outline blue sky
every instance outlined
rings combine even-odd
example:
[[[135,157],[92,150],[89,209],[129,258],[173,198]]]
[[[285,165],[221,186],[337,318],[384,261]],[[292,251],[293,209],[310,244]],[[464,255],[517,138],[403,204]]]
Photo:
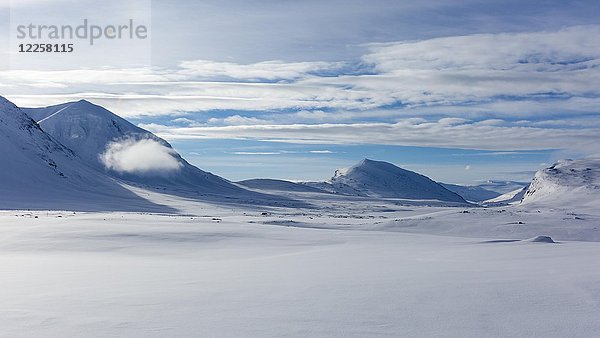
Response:
[[[30,66],[6,68],[0,71],[0,94],[23,106],[41,106],[84,98],[98,103],[169,140],[191,163],[233,180],[257,177],[271,177],[301,180],[327,179],[337,167],[348,166],[365,157],[388,161],[450,183],[473,183],[487,179],[528,180],[533,172],[560,158],[596,154],[600,135],[600,3],[594,1],[353,1],[163,1],[133,0],[126,9],[103,7],[91,1],[53,1],[29,0],[0,4],[0,16],[31,17],[31,21],[50,20],[77,22],[83,17],[118,20],[129,17],[151,20],[151,43],[127,52],[104,42],[83,57],[45,59]],[[9,20],[1,20],[0,29],[9,32]]]

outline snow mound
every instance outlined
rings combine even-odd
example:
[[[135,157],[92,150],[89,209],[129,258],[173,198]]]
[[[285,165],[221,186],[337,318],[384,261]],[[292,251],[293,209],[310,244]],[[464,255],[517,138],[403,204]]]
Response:
[[[526,240],[525,241],[529,242],[548,243],[557,243],[549,236],[536,236],[536,237]]]
[[[336,170],[335,175],[331,178],[330,182],[336,193],[362,196],[386,198],[395,198],[425,200],[435,200],[448,202],[467,203],[462,197],[455,193],[450,191],[426,176],[407,170],[398,167],[390,163],[365,159],[355,165],[348,168]]]
[[[596,208],[600,207],[600,158],[586,158],[577,160],[561,160],[549,168],[538,171],[524,195],[522,204],[538,204],[549,205],[559,207],[589,207]]]

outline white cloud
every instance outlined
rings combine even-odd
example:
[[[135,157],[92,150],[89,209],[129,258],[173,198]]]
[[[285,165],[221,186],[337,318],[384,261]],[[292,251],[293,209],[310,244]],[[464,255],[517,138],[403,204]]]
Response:
[[[597,64],[600,56],[600,26],[574,26],[555,31],[489,34],[481,34],[436,38],[422,41],[370,44],[371,53],[363,57],[365,61],[374,64],[379,71],[386,73],[393,73],[409,69],[431,70],[466,69],[480,69],[506,71],[511,70],[526,72],[535,72],[571,69],[580,69],[585,66]]]
[[[212,118],[207,121],[210,124],[233,125],[254,125],[274,123],[272,121],[268,121],[260,119],[253,117],[246,117],[238,115],[229,116],[224,118]]]
[[[392,104],[403,103],[394,111],[399,116],[440,113],[456,117],[491,115],[499,116],[532,116],[552,112],[597,113],[600,82],[600,26],[576,26],[552,32],[535,32],[500,34],[483,34],[368,45],[369,51],[363,58],[376,72],[368,75],[317,76],[318,71],[338,70],[345,64],[337,62],[295,62],[269,61],[245,64],[197,60],[187,61],[172,69],[154,68],[54,71],[0,71],[0,82],[8,86],[3,94],[20,105],[32,106],[50,104],[82,98],[90,99],[124,116],[159,115],[212,110],[266,111],[271,110],[307,110],[298,114],[298,118],[326,119],[333,122],[330,111],[354,111],[357,116]],[[39,95],[41,87],[46,89],[44,95]],[[286,79],[285,83],[269,82]],[[80,92],[73,95],[74,86]]]
[[[279,155],[282,153],[278,152],[234,152],[231,154],[238,155]]]
[[[437,121],[427,121],[407,119],[392,123],[315,124],[259,125],[225,126],[212,126],[185,128],[177,128],[153,124],[144,124],[140,126],[152,131],[167,139],[179,140],[184,139],[246,139],[309,144],[379,144],[491,150],[522,150],[563,149],[567,148],[585,150],[593,150],[600,141],[600,134],[596,128],[550,129],[518,126],[513,124],[497,125],[487,125],[466,121],[449,124],[444,119]]]
[[[228,78],[242,80],[292,80],[310,75],[310,73],[327,70],[334,70],[343,66],[343,63],[321,62],[297,62],[267,61],[250,64],[240,64],[224,62],[217,62],[206,60],[196,60],[192,61],[185,61],[180,64],[181,69],[179,74],[206,79],[217,79]]]
[[[204,124],[181,119],[175,122],[187,123],[186,128],[156,127],[168,138],[248,138],[307,143],[372,143],[433,146],[499,150],[589,147],[599,137],[598,110],[600,99],[600,25],[570,27],[556,31],[456,36],[418,41],[405,41],[369,45],[361,61],[372,67],[368,75],[344,74],[337,76],[319,76],[318,72],[344,69],[348,64],[337,62],[295,62],[269,61],[244,64],[195,60],[183,62],[172,69],[150,68],[111,70],[45,71],[16,71],[0,72],[0,82],[7,97],[22,106],[37,106],[87,98],[125,117],[149,115],[179,115],[183,112],[195,113],[216,110],[234,110],[231,116],[208,119]],[[517,117],[521,122],[509,122]]]
[[[157,141],[149,139],[137,140],[131,139],[127,139],[110,143],[106,150],[100,157],[101,161],[107,169],[113,170],[122,173],[145,174],[154,174],[163,175],[172,173],[180,170],[183,165],[178,159],[175,151]]]
[[[201,125],[201,124],[194,120],[182,117],[180,118],[176,118],[170,121],[174,123],[184,124],[190,126],[197,126]]]

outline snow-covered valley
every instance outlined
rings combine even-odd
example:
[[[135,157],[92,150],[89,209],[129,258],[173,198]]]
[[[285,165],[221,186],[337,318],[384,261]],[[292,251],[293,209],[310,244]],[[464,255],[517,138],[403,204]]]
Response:
[[[600,306],[600,270],[593,268],[600,251],[600,243],[564,240],[569,234],[557,214],[545,214],[532,233],[512,232],[516,218],[531,223],[535,217],[523,218],[512,209],[490,218],[479,209],[460,214],[456,208],[403,207],[390,211],[352,213],[342,210],[273,210],[215,207],[171,200],[176,206],[199,210],[197,215],[175,215],[130,213],[2,212],[0,216],[1,301],[3,305],[0,325],[7,336],[224,336],[316,336],[462,336],[593,336],[600,328],[597,316]],[[508,240],[527,238],[553,232],[558,244]],[[451,233],[450,227],[469,237],[432,235],[439,232]],[[412,226],[393,226],[395,217],[404,217]],[[542,221],[553,229],[542,232]],[[598,222],[598,217],[581,222]],[[433,220],[444,227],[437,230]]]

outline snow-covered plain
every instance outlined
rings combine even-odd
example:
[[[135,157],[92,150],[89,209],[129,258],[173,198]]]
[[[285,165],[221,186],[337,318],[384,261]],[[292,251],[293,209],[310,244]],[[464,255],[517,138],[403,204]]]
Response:
[[[419,205],[410,201],[372,199],[325,194],[289,193],[295,197],[310,200],[312,208],[221,206],[136,189],[154,202],[180,211],[178,215],[138,213],[97,213],[0,211],[0,303],[0,326],[5,336],[133,336],[154,337],[177,336],[257,336],[266,337],[299,336],[325,337],[336,336],[442,336],[465,337],[498,336],[596,336],[600,329],[600,269],[595,268],[600,252],[600,243],[574,240],[598,240],[599,217],[590,213],[575,215],[566,210],[548,209],[524,213],[517,205],[500,208],[465,208]],[[558,244],[513,240],[551,234]],[[462,238],[435,234],[463,234]],[[579,222],[580,229],[565,230]]]

